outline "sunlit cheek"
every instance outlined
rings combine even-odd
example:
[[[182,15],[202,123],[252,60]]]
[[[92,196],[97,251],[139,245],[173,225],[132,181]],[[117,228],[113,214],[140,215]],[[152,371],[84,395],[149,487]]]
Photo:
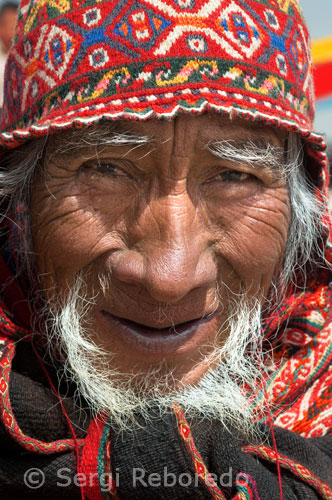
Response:
[[[287,201],[287,194],[278,192],[276,196],[269,194],[257,195],[253,198],[245,198],[241,200],[220,200],[218,204],[209,202],[210,221],[216,236],[216,250],[220,264],[224,268],[222,273],[226,280],[229,279],[229,286],[234,286],[234,281],[243,281],[254,289],[261,286],[266,290],[275,274],[279,272],[283,259],[287,238],[290,216],[290,212]]]
[[[123,235],[131,218],[130,213],[131,202],[128,196],[113,195],[104,186],[82,187],[79,190],[77,184],[68,191],[67,187],[62,191],[58,190],[55,197],[45,194],[43,190],[35,194],[32,205],[32,215],[34,247],[37,254],[39,271],[43,274],[54,274],[52,279],[59,283],[71,282],[75,273],[106,252],[123,245]]]

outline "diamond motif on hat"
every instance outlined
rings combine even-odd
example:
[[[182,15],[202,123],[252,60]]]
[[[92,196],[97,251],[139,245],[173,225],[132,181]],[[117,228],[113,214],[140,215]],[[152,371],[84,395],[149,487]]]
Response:
[[[89,10],[84,13],[83,18],[84,24],[85,24],[90,27],[98,24],[101,18],[101,14],[100,9],[96,8],[94,8]]]
[[[23,47],[24,54],[27,59],[30,57],[32,50],[32,45],[30,40],[28,39],[27,38],[24,42]]]
[[[276,57],[276,63],[279,70],[282,75],[286,76],[288,71],[286,59],[283,54],[278,54]]]
[[[258,27],[253,19],[239,6],[232,2],[227,8],[223,10],[216,22],[216,27],[233,46],[235,48],[248,57],[252,57],[261,45],[262,44],[260,27]]]
[[[70,35],[63,29],[57,26],[53,26],[46,39],[44,57],[47,68],[59,78],[61,79],[68,66],[74,51],[73,44]]]
[[[89,55],[89,59],[90,65],[94,68],[100,68],[105,66],[109,60],[109,57],[107,52],[104,48],[100,47],[101,48],[96,49]]]
[[[39,86],[37,81],[32,81],[31,85],[31,89],[30,90],[32,98],[36,98],[38,96],[39,90]]]
[[[186,40],[186,43],[189,49],[193,51],[193,52],[202,53],[206,52],[208,49],[208,45],[205,39],[202,35],[197,35],[189,34]]]
[[[270,9],[267,9],[264,14],[265,14],[265,18],[270,27],[275,30],[279,30],[280,28],[279,22],[277,16],[276,16],[274,11]]]
[[[310,58],[310,49],[307,44],[305,35],[302,27],[298,26],[295,30],[291,39],[288,53],[288,59],[298,79],[305,83],[303,85],[305,89],[309,83],[310,65],[309,66]]]
[[[20,100],[22,95],[23,87],[23,74],[21,70],[15,63],[12,59],[8,61],[7,77],[5,81],[6,97],[7,101],[6,104],[10,110],[14,110],[17,108],[17,104]]]
[[[135,1],[126,13],[116,25],[114,32],[123,38],[131,42],[133,46],[148,49],[152,48],[158,38],[171,23],[158,13],[140,3]]]

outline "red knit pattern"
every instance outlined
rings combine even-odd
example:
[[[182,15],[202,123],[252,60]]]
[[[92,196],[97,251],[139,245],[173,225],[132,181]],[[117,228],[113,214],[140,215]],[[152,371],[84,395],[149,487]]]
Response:
[[[213,110],[230,114],[243,112],[308,133],[312,130],[313,108],[313,84],[308,34],[297,1],[271,0],[171,0],[143,0],[132,2],[125,0],[104,0],[80,2],[76,0],[39,0],[35,2],[23,2],[19,13],[15,43],[8,58],[1,141],[11,147],[26,138],[77,125],[94,122],[101,119],[171,117],[180,112]]]

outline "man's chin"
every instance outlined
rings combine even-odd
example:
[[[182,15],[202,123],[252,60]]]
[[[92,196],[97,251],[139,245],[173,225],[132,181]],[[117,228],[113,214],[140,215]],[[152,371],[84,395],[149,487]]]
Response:
[[[157,416],[161,417],[171,412],[174,405],[180,406],[184,411],[187,418],[196,418],[212,421],[217,420],[226,427],[232,425],[246,434],[251,433],[254,428],[252,409],[246,396],[238,383],[229,371],[227,365],[222,362],[216,367],[196,367],[195,373],[191,373],[181,380],[176,379],[173,372],[167,372],[167,366],[164,362],[144,373],[137,370],[135,375],[113,371],[112,376],[106,381],[106,373],[96,371],[93,379],[76,377],[76,382],[80,393],[91,406],[92,413],[102,415],[106,419],[110,419],[121,430],[133,430],[139,422],[151,423]],[[213,356],[218,357],[217,351]]]
[[[95,366],[97,375],[99,367],[104,374],[101,379],[105,378],[107,372],[109,375],[109,384],[117,389],[127,388],[139,397],[165,397],[180,394],[187,388],[198,385],[207,372],[212,371],[220,360],[220,348],[216,348],[212,346],[205,346],[205,355],[201,352],[197,352],[194,359],[183,359],[183,356],[176,356],[176,354],[169,358],[153,359],[153,363],[149,363],[149,359],[131,361],[131,358],[124,360],[119,355],[115,354],[112,356],[105,370],[105,359],[104,362],[104,367],[96,361]]]

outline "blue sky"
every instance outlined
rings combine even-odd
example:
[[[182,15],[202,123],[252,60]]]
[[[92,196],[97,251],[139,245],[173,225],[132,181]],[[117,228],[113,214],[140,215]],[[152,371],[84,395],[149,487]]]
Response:
[[[306,20],[312,39],[332,36],[332,0],[300,0]],[[316,118],[315,127],[318,131],[326,134],[330,144],[332,145],[332,98],[318,103],[316,109]]]
[[[312,38],[319,38],[327,36],[332,36],[332,0],[300,0],[302,7],[307,23]]]

